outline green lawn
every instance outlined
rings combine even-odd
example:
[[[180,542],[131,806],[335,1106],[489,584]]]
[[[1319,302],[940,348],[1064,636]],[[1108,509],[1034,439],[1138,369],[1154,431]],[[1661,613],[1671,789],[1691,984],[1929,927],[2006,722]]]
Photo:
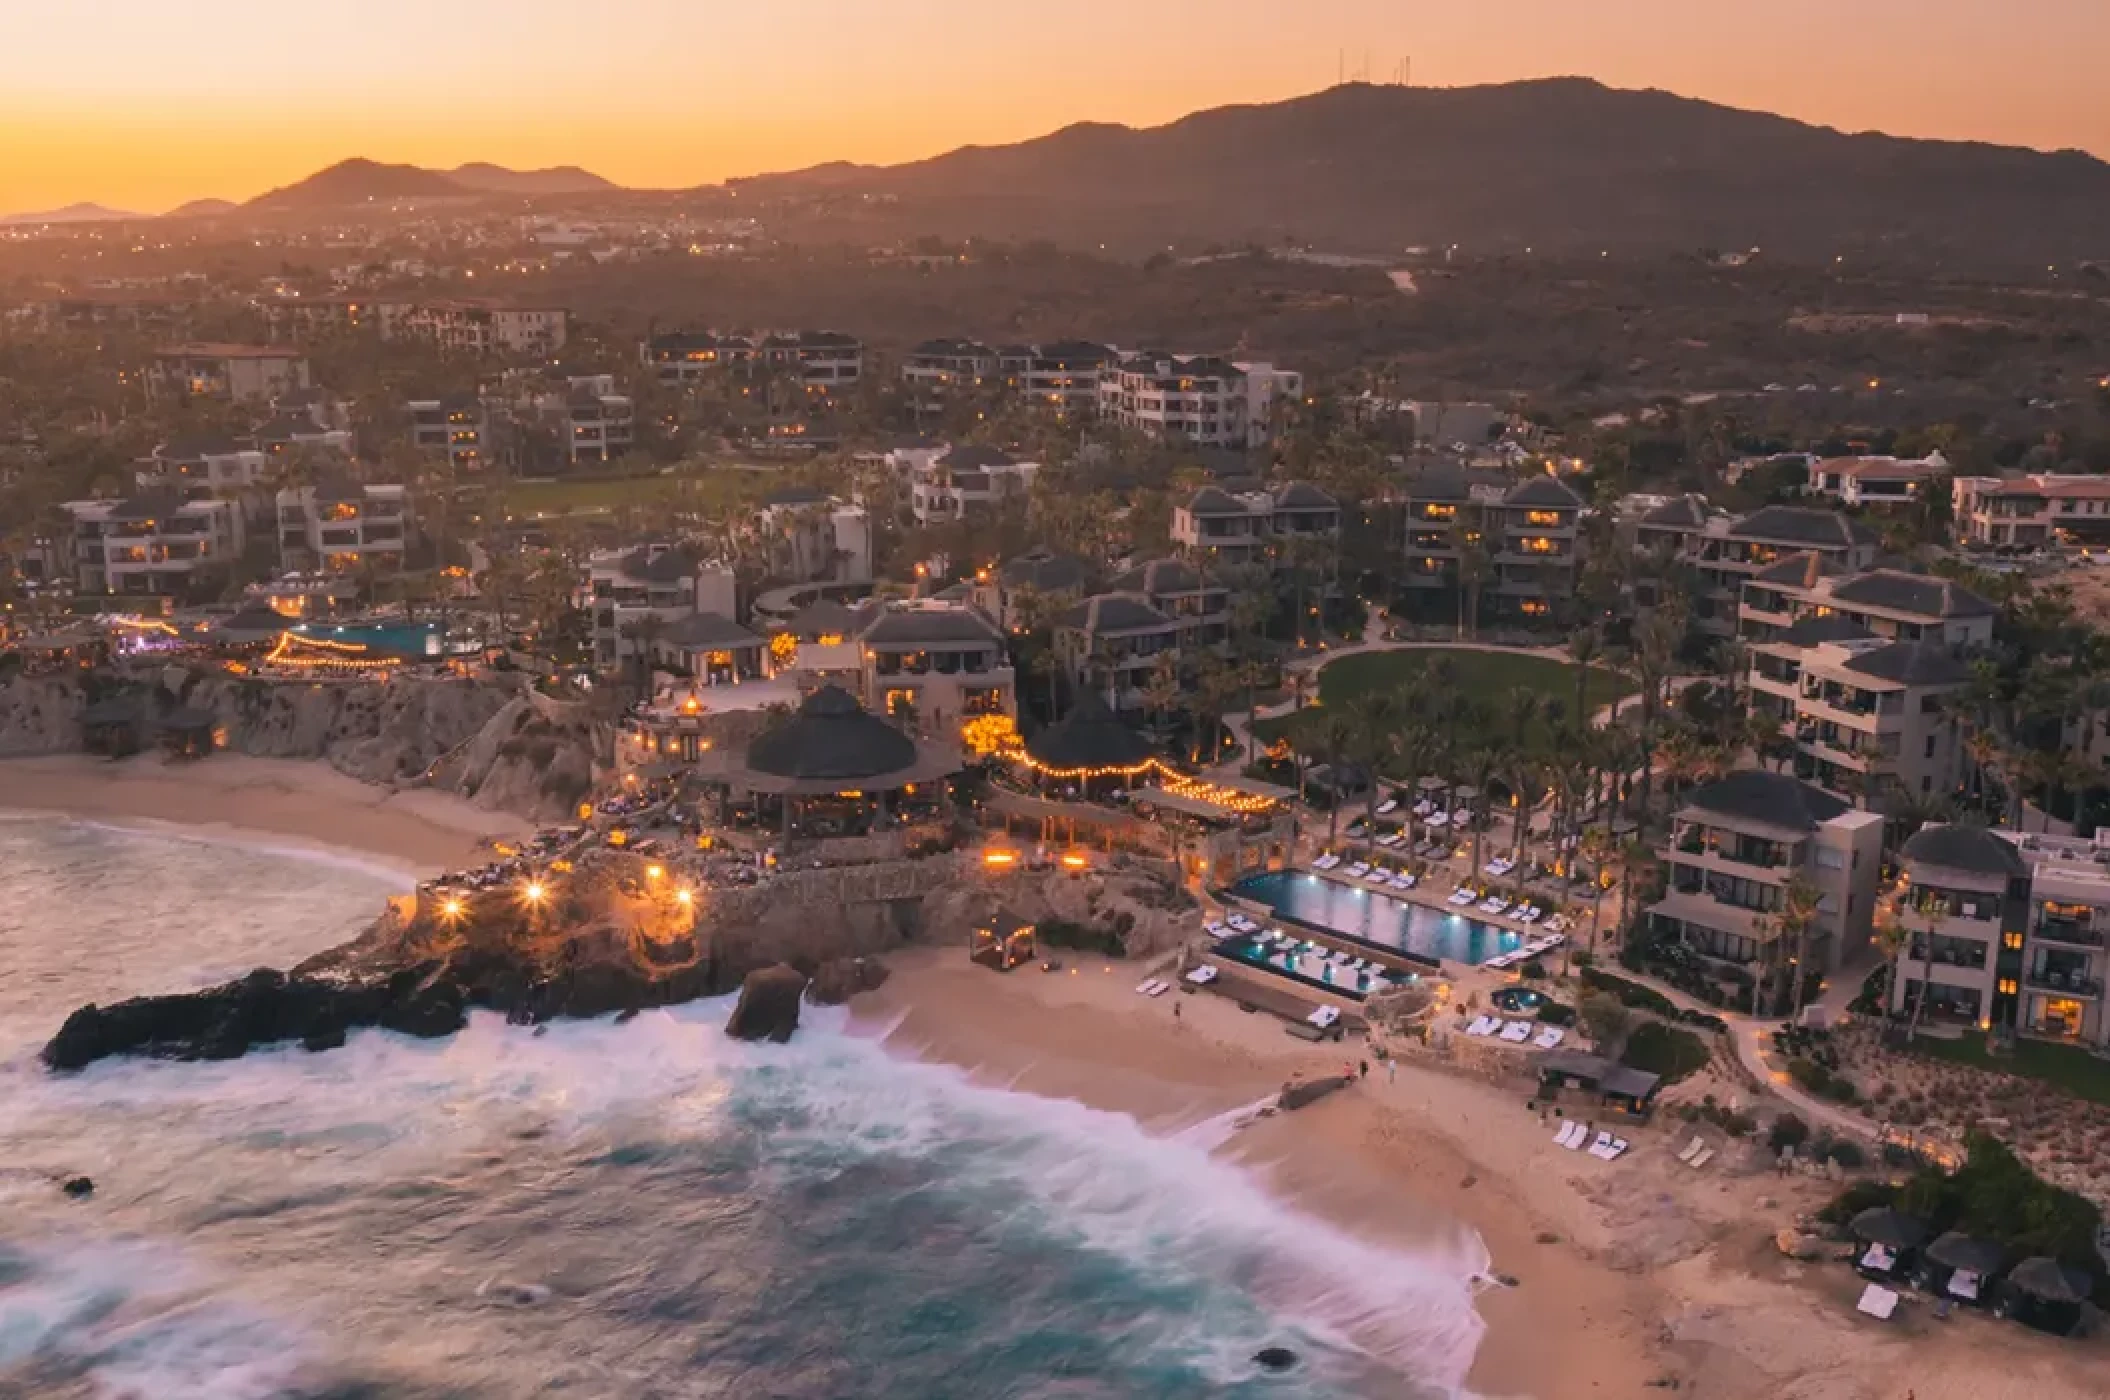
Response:
[[[691,513],[715,514],[732,507],[757,503],[771,491],[795,484],[801,479],[789,473],[684,469],[680,474],[550,480],[509,483],[503,491],[506,508],[516,518],[613,511],[624,508],[677,508]]]
[[[1557,698],[1568,710],[1574,706],[1576,676],[1573,665],[1538,656],[1447,648],[1430,648],[1353,654],[1324,666],[1319,677],[1321,706],[1337,710],[1364,693],[1398,689],[1445,659],[1453,672],[1447,688],[1473,697],[1489,709],[1497,709],[1507,692],[1520,686]],[[1633,687],[1618,673],[1592,667],[1585,685],[1585,703],[1592,715],[1603,706],[1633,693]],[[1269,741],[1315,721],[1324,710],[1307,709],[1297,715],[1262,721],[1258,728],[1261,739]],[[1551,736],[1542,722],[1531,736],[1543,741]]]
[[[1913,1048],[1917,1053],[1977,1068],[2042,1081],[2082,1099],[2099,1104],[2110,1104],[2110,1063],[2076,1047],[2031,1040],[2017,1040],[2012,1053],[1995,1055],[1987,1050],[1987,1036],[1973,1031],[1958,1039],[1936,1038],[1924,1035],[1915,1038]]]

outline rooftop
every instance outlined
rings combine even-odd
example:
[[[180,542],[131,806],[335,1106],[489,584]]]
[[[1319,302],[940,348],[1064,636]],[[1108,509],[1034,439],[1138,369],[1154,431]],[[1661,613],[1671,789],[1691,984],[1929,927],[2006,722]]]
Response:
[[[805,701],[797,713],[762,734],[749,746],[745,764],[757,772],[798,781],[857,781],[887,775],[916,766],[918,747],[909,735],[866,711],[853,697],[837,686],[824,686]]]
[[[1693,791],[1687,799],[1687,807],[1706,813],[1792,831],[1809,832],[1849,810],[1849,804],[1821,789],[1785,775],[1761,770],[1739,770]]]
[[[2026,873],[2027,867],[2013,843],[1983,828],[1946,824],[1928,824],[1903,844],[1902,853],[1904,859],[1975,874],[2015,877]]]
[[[1694,494],[1686,494],[1663,503],[1646,512],[1640,519],[1640,525],[1668,528],[1700,528],[1705,526],[1709,517],[1708,505],[1704,497]]]
[[[1998,606],[1952,580],[1891,569],[1877,569],[1838,581],[1829,592],[1832,600],[1938,618],[1996,616]]]
[[[1579,510],[1585,503],[1581,495],[1566,483],[1551,475],[1538,475],[1524,479],[1504,496],[1504,505],[1563,510]]]
[[[1789,506],[1770,506],[1739,519],[1727,530],[1730,538],[1768,543],[1782,543],[1830,549],[1845,549],[1874,542],[1876,536],[1864,526],[1832,511]]]
[[[885,613],[864,632],[862,639],[867,646],[896,646],[953,643],[998,643],[1000,639],[992,625],[978,611],[962,606],[912,607]]]
[[[1863,652],[1845,663],[1847,670],[1879,680],[1911,686],[1960,684],[1971,679],[1971,669],[1944,647],[1926,642],[1898,642],[1890,645]]]

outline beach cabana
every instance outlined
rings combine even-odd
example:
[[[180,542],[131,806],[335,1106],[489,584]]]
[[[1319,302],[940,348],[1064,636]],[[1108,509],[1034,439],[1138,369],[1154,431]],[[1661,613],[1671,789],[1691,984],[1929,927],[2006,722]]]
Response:
[[[1855,1258],[1855,1268],[1866,1277],[1879,1280],[1895,1279],[1904,1276],[1910,1255],[1926,1238],[1926,1228],[1921,1222],[1889,1207],[1876,1206],[1855,1215],[1849,1225],[1850,1232],[1861,1247]]]
[[[294,625],[294,621],[261,601],[252,601],[230,616],[215,623],[208,634],[208,640],[213,645],[232,649],[269,645]]]
[[[2053,1258],[2038,1256],[2019,1263],[2001,1285],[1995,1311],[2035,1329],[2062,1336],[2071,1334],[2081,1321],[2083,1309],[2093,1292],[2094,1280],[2087,1273],[2063,1265]]]
[[[1119,720],[1095,692],[1087,692],[1063,720],[1036,733],[1025,745],[1021,762],[1043,786],[1078,786],[1087,796],[1131,788],[1157,771],[1159,765],[1149,740]]]
[[[141,744],[142,715],[140,705],[135,696],[105,698],[87,707],[82,716],[82,747],[84,752],[114,758],[126,757],[138,752]]]
[[[1938,1238],[1924,1250],[1927,1285],[1930,1289],[1969,1303],[1980,1304],[1990,1301],[1990,1282],[2007,1262],[2008,1251],[1998,1243],[1951,1231]]]
[[[698,612],[668,625],[652,643],[652,651],[661,662],[707,686],[736,683],[767,676],[765,640],[734,621],[714,612]]]
[[[1652,1110],[1654,1098],[1661,1085],[1661,1077],[1588,1052],[1555,1050],[1544,1055],[1538,1063],[1542,1087],[1550,1092],[1572,1087],[1596,1094],[1605,1106],[1643,1118]]]
[[[1007,909],[1001,907],[979,922],[972,936],[970,956],[972,961],[1000,971],[1007,971],[1036,957],[1035,928]]]
[[[158,726],[161,747],[171,758],[200,759],[211,753],[216,746],[217,719],[211,712],[190,706],[177,706],[162,717]]]

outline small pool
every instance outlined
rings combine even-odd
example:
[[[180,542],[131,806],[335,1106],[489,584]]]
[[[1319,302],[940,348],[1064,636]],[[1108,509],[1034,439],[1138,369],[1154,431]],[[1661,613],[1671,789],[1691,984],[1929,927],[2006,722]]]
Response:
[[[1373,994],[1415,980],[1410,976],[1387,972],[1361,973],[1328,959],[1327,950],[1309,941],[1296,949],[1285,951],[1279,944],[1264,942],[1256,935],[1233,935],[1217,942],[1212,949],[1216,954],[1351,1001],[1360,1001]]]
[[[1318,929],[1361,944],[1426,962],[1440,961],[1474,965],[1523,946],[1527,936],[1357,886],[1339,883],[1305,871],[1277,871],[1248,876],[1232,887],[1231,894],[1270,907],[1280,921]]]
[[[442,631],[437,623],[375,624],[339,624],[301,624],[291,630],[295,635],[323,641],[362,645],[374,654],[410,660],[437,658],[442,654]]]
[[[1544,994],[1533,989],[1518,987],[1504,987],[1492,993],[1490,1000],[1496,1009],[1517,1014],[1536,1014],[1548,1000]]]

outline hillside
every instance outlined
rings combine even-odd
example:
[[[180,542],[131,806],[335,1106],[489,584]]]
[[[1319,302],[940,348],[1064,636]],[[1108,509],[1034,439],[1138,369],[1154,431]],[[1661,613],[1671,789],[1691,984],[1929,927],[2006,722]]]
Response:
[[[77,203],[59,209],[0,216],[0,226],[13,226],[124,221],[139,219],[145,216],[90,203]]]
[[[1455,89],[1347,86],[1276,104],[1212,109],[1154,129],[1085,123],[1018,145],[970,148],[888,169],[837,165],[737,182],[740,192],[840,216],[860,208],[899,231],[1109,242],[1126,248],[1297,239],[1341,250],[1383,252],[1460,243],[1468,252],[1647,253],[1715,246],[1817,258],[1872,253],[1974,264],[2038,263],[2110,255],[2110,166],[2086,155],[1852,134],[1653,91],[1618,90],[1577,78]]]
[[[204,198],[190,201],[166,212],[162,217],[174,219],[203,218],[219,218],[235,213],[241,206],[235,202],[216,198]]]
[[[444,174],[410,165],[394,165],[356,158],[337,163],[294,184],[270,191],[249,201],[245,207],[254,211],[283,212],[333,208],[396,199],[460,198],[474,194]]]
[[[616,191],[619,187],[604,178],[576,166],[565,166],[529,171],[517,171],[493,164],[477,162],[463,165],[444,173],[457,184],[479,192],[522,195],[571,195]]]

